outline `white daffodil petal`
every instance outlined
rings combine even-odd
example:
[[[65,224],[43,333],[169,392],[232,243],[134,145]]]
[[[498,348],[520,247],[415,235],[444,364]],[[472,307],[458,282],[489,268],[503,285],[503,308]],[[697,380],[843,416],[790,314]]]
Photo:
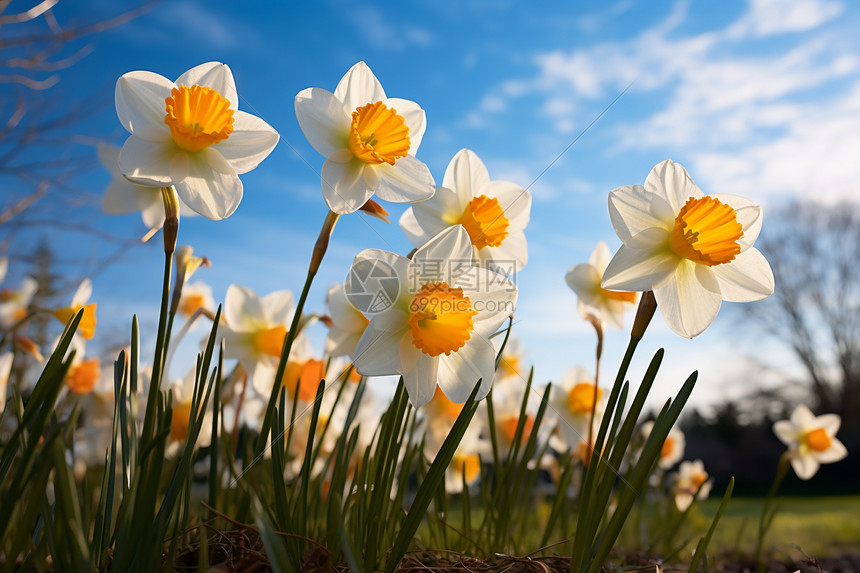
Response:
[[[261,161],[267,157],[278,143],[279,135],[273,128],[260,118],[242,111],[237,111],[234,115],[234,130],[229,137],[216,145],[217,151],[229,162],[236,174],[242,174],[252,170],[258,166]]]
[[[491,343],[487,341],[470,339],[463,347],[447,356],[439,356],[438,384],[447,398],[455,403],[465,403],[480,378],[481,386],[476,396],[476,400],[482,400],[487,395],[491,387],[495,369],[495,352]]]
[[[159,190],[157,199],[141,210],[141,217],[145,226],[150,229],[162,226],[165,218],[165,214],[162,200]],[[181,208],[179,213],[182,213]],[[184,214],[179,215],[184,217]]]
[[[385,100],[386,96],[381,84],[365,62],[361,61],[354,65],[341,79],[334,93],[335,97],[342,101],[346,110],[350,113],[359,107],[367,104]]]
[[[190,87],[194,85],[198,85],[216,90],[219,94],[230,102],[230,106],[234,111],[238,110],[238,95],[233,76],[229,67],[225,64],[218,62],[208,62],[197,66],[185,72],[174,82],[178,86],[184,85]]]
[[[603,275],[602,288],[611,290],[630,291],[646,291],[651,290],[659,283],[663,281],[675,271],[681,260],[667,249],[656,248],[652,249],[636,249],[623,244],[611,260]]]
[[[820,463],[810,456],[806,455],[796,455],[791,457],[791,465],[798,477],[803,480],[809,480],[817,473]]]
[[[315,150],[327,158],[347,148],[351,118],[342,101],[333,94],[321,88],[307,88],[298,94],[295,99],[295,112],[301,129],[308,141]]]
[[[816,417],[805,404],[799,404],[793,411],[790,417],[790,421],[798,428],[804,431],[816,428]]]
[[[219,220],[229,217],[236,209],[240,203],[243,195],[243,187],[241,181],[235,173],[224,173],[213,169],[205,154],[188,154],[188,176],[181,181],[174,184],[178,195],[189,207],[198,213],[212,220]],[[207,149],[207,153],[218,152],[214,150]],[[219,168],[229,167],[226,163]]]
[[[409,100],[398,98],[387,98],[384,104],[395,109],[398,115],[403,116],[405,125],[409,128],[408,136],[410,140],[410,144],[408,154],[414,156],[423,138],[426,127],[426,115],[423,109],[416,103]]]
[[[677,214],[689,198],[700,198],[705,195],[695,184],[684,167],[670,160],[665,160],[653,168],[646,179],[644,187],[647,192],[653,193],[667,201],[673,212]]]
[[[621,240],[626,243],[634,236],[649,228],[662,228],[669,231],[674,223],[675,215],[669,203],[664,199],[647,192],[644,187],[637,185],[616,188],[609,194],[609,207],[610,219],[614,229]]]
[[[487,168],[477,155],[473,151],[466,149],[461,149],[454,157],[447,167],[443,179],[442,186],[454,190],[461,199],[465,199],[466,203],[474,197],[481,194],[483,190],[490,184],[490,178]]]
[[[263,327],[266,320],[264,308],[261,300],[254,291],[246,287],[234,284],[230,284],[226,292],[224,306],[224,316],[230,329],[234,331],[248,331]]]
[[[169,137],[169,128],[163,123],[166,115],[166,98],[170,97],[174,83],[160,75],[145,71],[136,71],[124,74],[117,82],[115,90],[115,102],[117,114],[120,122],[127,131],[139,138],[150,141],[162,141],[165,137]]]
[[[345,295],[352,304],[366,316],[372,316],[376,324],[383,324],[378,322],[387,312],[400,312],[398,308],[400,302],[407,302],[410,296],[410,282],[414,279],[411,269],[412,263],[406,258],[394,253],[378,249],[367,249],[362,251],[354,258],[345,287]]]
[[[422,245],[432,234],[426,233],[417,220],[414,209],[411,207],[404,212],[399,221],[399,225],[404,233],[413,245],[418,246]],[[437,229],[436,234],[446,227],[441,221],[435,219]]]
[[[817,417],[815,422],[820,428],[824,429],[827,434],[833,436],[838,432],[841,425],[841,419],[839,415],[835,414],[824,414]]]
[[[168,144],[146,140],[131,136],[126,141],[119,156],[119,167],[124,176],[131,181],[140,185],[156,187],[168,186],[176,183],[171,174],[171,164],[173,157],[180,152],[176,146]]]
[[[719,284],[713,274],[707,267],[683,260],[672,274],[653,288],[656,301],[661,310],[667,325],[675,332],[687,338],[696,336],[706,329],[716,317],[722,301],[719,291]]]
[[[363,176],[363,169],[373,169],[358,159],[354,159],[346,163],[341,163],[328,159],[323,165],[321,175],[323,196],[330,209],[337,214],[347,214],[357,211],[373,194],[374,190],[368,187]]]
[[[445,229],[416,251],[412,258],[413,263],[417,266],[420,274],[418,280],[419,284],[424,284],[430,282],[443,281],[453,286],[460,274],[471,268],[472,256],[472,246],[468,234],[462,226],[458,225]]]
[[[274,383],[274,379],[277,373],[274,364],[269,360],[256,360],[250,368],[253,388],[262,396],[266,396],[270,394]]]
[[[472,309],[478,312],[473,319],[476,333],[486,333],[491,334],[499,328],[506,319],[514,313],[518,296],[518,291],[515,284],[510,279],[488,269],[473,266],[471,269],[461,274],[458,279],[458,285],[463,285],[464,293],[470,299]]]
[[[508,233],[522,230],[526,227],[529,221],[532,198],[530,193],[522,187],[511,182],[498,180],[490,182],[486,189],[486,195],[497,199],[509,223],[508,229]]]
[[[434,180],[428,167],[422,162],[411,156],[406,156],[398,159],[394,165],[381,164],[376,167],[379,177],[378,186],[375,190],[375,194],[381,199],[395,203],[423,201],[432,197],[436,189]]]
[[[735,257],[730,263],[710,267],[719,282],[722,299],[731,302],[750,302],[763,299],[772,294],[774,290],[774,277],[769,264],[763,255],[756,248],[750,248]]]
[[[426,239],[418,243],[412,243],[419,246],[445,228],[458,223],[464,211],[459,198],[453,190],[445,187],[436,187],[435,193],[430,199],[413,204],[409,210],[413,212],[414,216],[420,227],[425,231]]]
[[[612,255],[608,246],[604,241],[599,241],[589,258],[589,263],[595,268],[598,273],[602,275],[608,265]]]
[[[595,298],[595,288],[600,286],[601,276],[592,264],[579,264],[572,268],[565,276],[565,280],[568,285],[577,295],[580,299],[588,303]]]
[[[432,400],[436,390],[440,359],[425,354],[413,346],[411,333],[407,332],[402,336],[399,346],[399,356],[403,370],[402,375],[410,400],[415,407],[419,408]]]
[[[848,453],[846,447],[838,440],[832,437],[830,446],[827,450],[815,453],[815,459],[820,463],[832,463],[837,462],[845,458]]]
[[[288,325],[292,319],[295,306],[292,292],[288,290],[280,290],[268,294],[260,299],[265,314],[274,325]]]
[[[142,187],[123,178],[113,180],[105,190],[102,201],[102,208],[105,213],[113,215],[122,215],[138,211],[140,207],[139,195],[138,191]]]
[[[773,430],[776,436],[785,444],[789,446],[796,442],[798,430],[789,420],[781,420],[774,423]]]
[[[499,246],[495,247],[488,246],[481,249],[474,249],[475,265],[485,267],[505,275],[512,275],[520,271],[528,263],[528,248],[525,233],[521,230],[509,234]]]

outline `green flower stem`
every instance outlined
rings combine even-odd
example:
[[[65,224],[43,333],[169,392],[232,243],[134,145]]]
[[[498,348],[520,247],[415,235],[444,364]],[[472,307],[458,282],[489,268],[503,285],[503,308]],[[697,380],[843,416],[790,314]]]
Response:
[[[163,228],[165,258],[161,305],[152,374],[144,420],[141,444],[142,448],[154,435],[154,420],[158,394],[163,376],[164,360],[169,341],[165,335],[169,335],[168,322],[172,324],[172,320],[168,320],[169,295],[172,271],[173,254],[175,250],[179,222],[178,203],[174,187],[162,187],[162,196],[165,208],[165,220]]]
[[[763,508],[759,523],[758,536],[755,552],[755,561],[758,571],[765,571],[765,565],[762,559],[762,555],[764,547],[764,540],[775,515],[775,509],[772,508],[778,490],[787,474],[790,466],[790,459],[789,452],[786,450],[780,458],[775,477],[768,494]]]
[[[339,215],[330,210],[325,219],[313,250],[308,272],[302,292],[297,303],[291,325],[284,342],[277,369],[272,390],[264,417],[255,451],[255,459],[265,451],[267,438],[272,426],[272,418],[274,414],[282,378],[283,378],[292,346],[297,334],[302,314],[310,288],[328,247],[329,240],[338,219]],[[272,443],[278,437],[272,436]]]

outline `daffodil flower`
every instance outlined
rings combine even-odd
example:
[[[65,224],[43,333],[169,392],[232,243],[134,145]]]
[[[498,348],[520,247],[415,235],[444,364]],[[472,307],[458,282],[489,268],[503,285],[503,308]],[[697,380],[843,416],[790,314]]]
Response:
[[[332,357],[346,356],[352,354],[368,323],[367,319],[347,298],[343,284],[339,283],[329,288],[326,299],[331,323],[325,343],[325,353]]]
[[[139,211],[145,226],[149,229],[157,229],[163,226],[165,216],[161,188],[157,187],[138,185],[125,178],[120,170],[118,162],[121,148],[101,143],[98,147],[98,159],[111,176],[111,180],[104,192],[102,200],[102,210],[109,215],[123,215]],[[195,212],[186,205],[179,199],[180,217],[197,216]]]
[[[573,451],[587,440],[589,433],[589,422],[591,418],[592,409],[594,409],[594,427],[598,428],[605,409],[606,398],[601,388],[595,388],[593,376],[582,367],[572,367],[565,372],[558,384],[553,384],[550,393],[550,405],[552,411],[558,419],[557,424],[559,436],[553,436],[552,447],[558,451]]]
[[[685,461],[681,463],[677,472],[674,476],[673,492],[676,505],[679,511],[683,512],[690,506],[695,499],[701,500],[706,499],[709,495],[712,484],[701,460]]]
[[[211,287],[202,281],[196,281],[196,282],[184,284],[178,307],[178,312],[188,318],[200,309],[210,311],[214,311],[215,305]]]
[[[306,88],[295,97],[295,110],[299,124],[310,144],[326,158],[321,171],[323,196],[330,209],[337,214],[346,214],[358,211],[373,194],[384,200],[394,202],[416,202],[432,197],[435,187],[434,179],[426,165],[414,157],[423,137],[426,126],[425,113],[415,102],[387,97],[379,81],[363,61],[352,67],[340,81],[334,93],[320,88]]]
[[[773,427],[774,432],[780,440],[789,447],[789,457],[792,467],[799,478],[807,480],[814,476],[821,464],[837,462],[846,457],[847,449],[835,436],[841,424],[841,418],[836,414],[825,414],[817,417],[803,404],[796,407],[788,420],[777,421]]]
[[[524,229],[529,222],[531,201],[531,194],[520,186],[507,181],[491,180],[487,169],[476,153],[464,148],[456,154],[447,167],[442,185],[430,199],[413,205],[401,216],[400,225],[414,246],[421,246],[438,233],[453,225],[464,225],[473,246],[473,256],[477,265],[487,267],[509,275],[520,271],[527,262],[528,252]]]
[[[91,339],[94,335],[96,324],[96,311],[97,303],[88,303],[92,293],[92,283],[90,279],[86,278],[81,282],[73,296],[69,306],[57,309],[52,312],[53,316],[61,322],[65,324],[79,311],[83,309],[84,313],[79,323],[77,333],[86,339]]]
[[[685,437],[683,432],[676,428],[672,428],[669,432],[661,449],[660,456],[657,463],[660,468],[665,469],[669,469],[683,458],[685,447]],[[653,421],[648,421],[643,424],[641,430],[643,436],[646,440],[655,426]]]
[[[6,288],[0,289],[0,329],[8,329],[17,322],[27,316],[27,310],[33,297],[38,289],[38,284],[36,280],[28,276],[23,278],[17,290]]]
[[[760,300],[772,294],[774,287],[773,273],[764,256],[752,246],[759,234],[762,223],[762,208],[747,199],[732,195],[705,195],[693,182],[685,169],[669,159],[654,167],[643,185],[618,187],[609,194],[609,208],[612,224],[623,244],[604,271],[602,288],[611,290],[642,291],[652,290],[668,326],[679,335],[691,338],[701,333],[716,317],[722,301],[745,302]]]
[[[115,96],[117,114],[122,125],[132,135],[125,142],[118,160],[121,172],[130,181],[140,185],[156,187],[174,186],[180,199],[193,210],[210,219],[219,220],[230,216],[238,206],[243,196],[243,187],[238,175],[251,171],[269,154],[278,142],[278,133],[263,120],[238,109],[238,95],[229,66],[216,62],[209,62],[198,66],[184,73],[174,82],[149,71],[135,71],[124,74],[117,82]]]
[[[353,261],[346,293],[370,321],[353,354],[353,362],[360,374],[370,376],[401,374],[412,404],[419,408],[433,398],[437,385],[452,402],[464,403],[479,379],[482,383],[476,398],[481,400],[489,392],[494,374],[495,350],[489,338],[513,312],[517,296],[516,286],[511,280],[485,268],[476,267],[471,264],[472,247],[466,230],[459,225],[445,230],[415,252],[411,260],[391,252],[374,249],[363,250]],[[378,304],[383,291],[367,293],[368,284],[388,286],[392,294],[384,299],[386,304]],[[362,281],[362,277],[377,276],[377,281]]]
[[[588,262],[574,266],[566,275],[565,279],[568,285],[576,294],[578,298],[578,309],[582,317],[587,320],[591,316],[602,322],[619,329],[623,328],[624,312],[635,307],[637,296],[635,292],[614,291],[601,288],[604,273],[611,259],[611,254],[608,246],[603,242],[599,242],[591,254]]]

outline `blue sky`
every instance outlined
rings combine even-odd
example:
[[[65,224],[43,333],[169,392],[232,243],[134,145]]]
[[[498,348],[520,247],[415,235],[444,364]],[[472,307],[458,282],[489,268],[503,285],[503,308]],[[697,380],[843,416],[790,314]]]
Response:
[[[492,179],[506,179],[530,188],[534,198],[529,228],[530,262],[517,278],[520,296],[515,333],[523,341],[538,382],[556,379],[571,365],[593,368],[594,335],[576,313],[576,299],[563,280],[567,269],[586,260],[599,240],[619,246],[606,210],[607,193],[619,185],[642,183],[653,165],[668,157],[684,165],[705,193],[736,193],[770,206],[792,196],[811,196],[826,202],[854,195],[860,175],[860,38],[860,7],[835,0],[688,2],[637,1],[556,3],[483,1],[402,3],[394,5],[336,1],[305,3],[165,0],[133,22],[92,39],[93,52],[63,75],[59,87],[70,102],[108,102],[103,111],[75,128],[82,146],[98,140],[120,145],[126,137],[111,106],[114,81],[127,70],[152,70],[172,79],[199,63],[217,59],[232,67],[244,110],[260,115],[281,133],[281,143],[258,169],[243,177],[246,194],[237,212],[225,222],[183,219],[179,238],[215,264],[197,275],[212,285],[219,300],[231,282],[248,286],[260,293],[301,288],[313,241],[326,212],[316,173],[324,160],[306,142],[295,119],[293,97],[306,86],[333,90],[343,73],[359,59],[367,62],[391,96],[415,100],[427,111],[427,131],[418,153],[440,183],[447,163],[461,147],[472,149],[486,162]],[[654,397],[667,398],[695,367],[704,371],[693,400],[703,404],[745,388],[753,373],[747,360],[754,338],[740,305],[725,304],[714,326],[691,342],[676,337],[657,316],[631,375],[638,377],[656,347],[667,346],[667,361]],[[161,278],[159,242],[136,248],[95,278],[94,299],[100,303],[101,336],[124,336],[131,312],[138,312],[144,325],[154,326]],[[361,249],[375,247],[406,253],[411,249],[396,222],[405,207],[388,204],[392,225],[354,215],[341,219],[310,299],[308,311],[323,311],[325,289],[345,276],[351,258]],[[129,237],[144,231],[138,216],[106,218],[92,204],[70,215],[103,231]],[[79,275],[91,272],[86,263],[111,251],[112,247],[90,237],[51,232],[55,248],[81,253]],[[115,15],[124,3],[97,1],[60,3],[56,14],[61,24]],[[626,344],[626,334],[613,333],[606,339],[605,383]],[[108,175],[98,171],[81,178],[80,185],[97,193],[107,185]],[[782,362],[784,356],[773,350],[770,362]],[[769,347],[757,342],[757,353]]]

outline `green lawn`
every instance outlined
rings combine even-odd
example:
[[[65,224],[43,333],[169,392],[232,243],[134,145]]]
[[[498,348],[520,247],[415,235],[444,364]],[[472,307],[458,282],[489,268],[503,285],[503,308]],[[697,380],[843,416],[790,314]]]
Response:
[[[775,519],[766,543],[775,548],[777,556],[784,555],[794,558],[801,556],[801,550],[809,555],[823,557],[850,554],[860,554],[860,496],[843,497],[781,498],[780,509]],[[715,534],[712,544],[715,548],[731,551],[737,547],[749,552],[755,544],[759,519],[764,499],[739,498],[731,500]],[[716,512],[720,500],[715,497],[700,504],[701,516],[708,521]]]

